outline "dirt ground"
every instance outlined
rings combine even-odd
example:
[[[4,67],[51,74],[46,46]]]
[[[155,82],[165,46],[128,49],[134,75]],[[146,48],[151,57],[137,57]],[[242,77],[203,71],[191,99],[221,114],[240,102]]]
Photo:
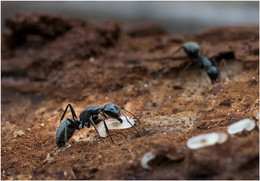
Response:
[[[227,133],[227,126],[244,118],[254,119],[259,110],[259,26],[241,26],[217,27],[194,34],[169,35],[156,25],[142,26],[125,29],[120,22],[113,21],[98,23],[76,19],[68,19],[53,15],[31,14],[17,14],[6,19],[6,28],[2,34],[2,61],[1,130],[1,179],[58,179],[62,180],[67,179],[259,179],[259,131],[258,127],[251,131],[229,136],[227,142],[195,150],[189,149],[186,145],[187,140],[193,136],[205,133],[221,131]],[[93,128],[76,131],[69,142],[67,155],[64,147],[59,149],[55,142],[55,135],[61,116],[68,102],[72,104],[77,114],[89,106],[113,103],[124,107],[137,115],[142,124],[135,124],[143,137],[138,136],[134,129],[111,131],[115,144],[112,144],[109,138],[104,138],[105,144],[101,142]],[[218,64],[223,57],[227,62],[232,79],[228,80],[225,71],[221,71],[222,81],[208,87],[204,81],[199,89],[199,71],[194,65],[185,72],[180,73],[189,60],[183,50],[173,56],[173,52],[187,41],[195,41],[205,46],[204,55],[208,57],[216,56]],[[151,169],[147,170],[141,167],[141,158],[150,150],[158,156],[151,164]],[[68,112],[67,117],[72,116]]]

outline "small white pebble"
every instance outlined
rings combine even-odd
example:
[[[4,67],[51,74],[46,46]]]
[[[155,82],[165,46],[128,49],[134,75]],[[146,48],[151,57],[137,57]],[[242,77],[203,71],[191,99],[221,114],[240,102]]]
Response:
[[[14,134],[13,132],[14,137],[19,137],[23,135],[24,135],[24,131],[22,130],[18,130],[20,131],[14,131]]]
[[[32,129],[28,128],[28,132],[29,131]]]
[[[229,116],[230,114],[231,113],[226,114]]]
[[[41,123],[41,126],[44,127],[44,123]]]
[[[95,58],[94,57],[90,57],[89,60],[90,62],[94,62],[95,60]]]
[[[147,152],[143,157],[141,161],[141,166],[145,169],[149,169],[150,167],[148,164],[149,161],[153,160],[156,156],[155,154],[151,152]]]
[[[220,91],[223,91],[222,87]]]
[[[105,97],[106,100],[108,100],[108,97]]]
[[[238,112],[239,112],[239,109],[235,110]]]
[[[146,84],[144,84],[144,87],[147,88],[149,86]]]
[[[244,129],[248,131],[250,131],[254,129],[255,127],[255,121],[248,118],[241,120],[229,126],[228,127],[228,133],[230,134],[234,134],[242,132]]]
[[[2,172],[5,173],[5,170]]]
[[[171,96],[167,97],[170,99],[171,99]]]

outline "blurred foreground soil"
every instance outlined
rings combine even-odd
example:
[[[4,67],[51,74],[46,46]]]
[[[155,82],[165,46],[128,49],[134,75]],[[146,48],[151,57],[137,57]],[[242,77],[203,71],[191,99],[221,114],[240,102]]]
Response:
[[[1,173],[2,179],[140,179],[259,179],[259,128],[229,137],[227,142],[191,151],[186,145],[187,140],[193,136],[211,132],[227,132],[227,126],[244,118],[254,119],[259,109],[259,26],[229,27],[218,27],[193,34],[168,35],[159,27],[151,25],[126,29],[119,22],[111,21],[100,24],[88,21],[69,19],[52,15],[30,14],[18,14],[5,19],[7,28],[2,34],[2,75],[1,156]],[[136,125],[143,136],[139,137],[133,129],[129,129],[111,132],[116,143],[112,144],[108,138],[102,144],[93,128],[77,131],[69,142],[68,155],[63,148],[58,149],[55,142],[55,134],[61,116],[68,102],[73,105],[77,115],[88,106],[99,105],[104,106],[107,102],[121,105],[140,117],[141,123]],[[208,57],[216,56],[218,64],[223,57],[227,62],[232,79],[227,81],[225,71],[220,72],[224,81],[207,87],[205,80],[199,89],[199,72],[194,65],[183,73],[179,74],[189,60],[183,51],[171,56],[174,51],[187,41],[195,41],[205,46],[204,55]],[[150,151],[157,153],[158,159],[148,171],[142,168],[140,162],[144,154]]]

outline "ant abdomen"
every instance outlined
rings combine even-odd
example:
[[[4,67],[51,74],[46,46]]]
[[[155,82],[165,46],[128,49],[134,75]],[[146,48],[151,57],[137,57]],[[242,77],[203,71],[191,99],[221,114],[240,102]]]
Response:
[[[76,129],[68,119],[69,119],[68,117],[67,119],[63,120],[61,124],[59,126],[56,132],[56,143],[58,147],[62,147],[66,143],[65,138],[65,134],[66,128],[67,126],[67,135],[66,140],[68,141],[73,135]]]

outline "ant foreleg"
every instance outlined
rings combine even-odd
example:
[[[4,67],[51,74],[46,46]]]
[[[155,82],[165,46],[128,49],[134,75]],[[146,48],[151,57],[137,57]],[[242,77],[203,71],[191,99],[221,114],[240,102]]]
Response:
[[[66,108],[61,118],[60,123],[62,121],[67,111],[68,107],[70,107],[73,118],[73,120],[79,121],[78,120],[76,114],[71,104],[68,104],[66,107]]]
[[[190,62],[189,62],[181,72],[182,73],[186,71],[194,62],[194,61]]]
[[[135,119],[137,119],[138,123],[141,124],[140,120],[134,114],[124,108],[124,107],[120,106],[120,108],[121,108],[132,115],[131,115],[134,116]],[[122,111],[123,112],[123,111]],[[123,113],[124,114],[124,113]]]
[[[130,122],[125,114],[122,110],[120,110],[123,114],[129,124],[137,131],[140,136],[143,136],[141,134],[135,126]]]
[[[96,126],[94,122],[90,117],[89,119],[90,121],[93,126],[98,134],[103,143],[105,143],[103,139],[100,135]]]
[[[226,62],[225,59],[222,59],[220,64],[219,67],[219,71],[223,65],[224,65],[224,66],[227,76],[229,79],[230,81],[231,77],[230,74],[228,72],[228,67]]]
[[[182,49],[183,49],[183,46],[181,46],[181,47],[177,49],[177,50],[173,52],[171,56],[175,55],[174,54],[178,52]]]
[[[113,144],[114,144],[114,142],[110,134],[106,123],[104,119],[103,118],[104,125],[107,132]]]

